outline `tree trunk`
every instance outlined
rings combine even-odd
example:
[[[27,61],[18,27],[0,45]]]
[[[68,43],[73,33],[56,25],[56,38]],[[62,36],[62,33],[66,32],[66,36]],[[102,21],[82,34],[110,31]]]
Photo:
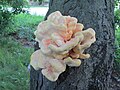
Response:
[[[31,69],[30,78],[30,90],[111,90],[110,87],[111,75],[114,57],[114,0],[50,0],[49,9],[48,13],[47,13],[46,17],[51,13],[58,10],[64,15],[68,15],[76,17],[78,20],[78,22],[83,23],[83,24],[85,27],[85,29],[90,27],[94,29],[96,33],[96,36],[97,40],[90,48],[85,51],[86,52],[91,54],[91,57],[88,59],[82,60],[82,62],[81,66],[76,68],[72,67],[67,67],[67,70],[59,76],[59,78],[56,82],[52,82],[48,80],[42,75],[40,69],[39,71],[35,71],[32,67]],[[38,47],[38,46],[39,45],[35,46]]]

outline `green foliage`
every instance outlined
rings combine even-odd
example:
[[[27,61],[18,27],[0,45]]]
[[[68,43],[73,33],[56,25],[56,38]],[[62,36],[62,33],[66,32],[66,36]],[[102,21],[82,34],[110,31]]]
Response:
[[[115,9],[114,16],[116,29],[118,29],[120,26],[120,5],[119,7],[120,3],[120,0],[115,0]]]
[[[5,34],[3,33],[5,28],[9,23],[10,19],[11,21],[12,13],[10,13],[10,12],[6,10],[1,10],[0,8],[0,25],[1,29],[0,30],[0,34]]]
[[[115,58],[114,67],[120,74],[120,13],[119,4],[117,3],[120,3],[120,0],[115,0],[115,11],[114,15],[115,23],[115,30],[116,28],[115,33],[115,38],[116,36],[115,41],[116,48],[115,53]]]
[[[29,73],[27,68],[29,64],[31,55],[34,51],[34,49],[30,47],[26,47],[26,48],[19,43],[13,36],[14,34],[18,36],[20,38],[25,38],[29,41],[33,39],[33,33],[35,30],[37,25],[42,21],[44,17],[40,16],[34,16],[29,14],[25,14],[21,13],[22,14],[15,15],[11,20],[11,21],[5,29],[4,29],[7,36],[3,37],[5,36],[0,35],[0,90],[28,90],[29,88]]]
[[[120,0],[114,0],[115,4],[115,8],[119,5],[120,1]]]
[[[25,10],[21,9],[24,7],[22,6],[25,6],[27,2],[25,1],[27,0],[0,0],[0,25],[1,29],[0,30],[0,34],[4,35],[5,33],[6,35],[5,29],[11,21],[11,18],[15,15],[13,14],[17,14]],[[10,8],[11,6],[12,10],[13,11],[9,11],[8,8]]]
[[[8,11],[7,7],[8,9],[8,7],[12,7],[12,11],[11,12],[15,14],[19,13],[23,11],[23,7],[26,7],[28,4],[26,0],[0,0],[0,4],[1,10],[4,10],[2,11],[7,10]]]
[[[9,37],[3,38],[5,37],[1,37],[0,50],[0,90],[28,90],[29,86],[29,73],[27,69],[27,67],[29,63],[30,56],[33,51],[33,49],[31,48],[26,48],[22,46],[14,40],[12,39],[14,38]]]
[[[115,24],[117,30],[120,26],[120,9],[117,9],[115,12]]]
[[[25,38],[30,41],[31,40],[35,39],[34,38],[34,34],[33,33],[36,29],[37,26],[40,22],[41,21],[45,18],[42,16],[38,16],[22,13],[21,14],[15,15],[14,19],[13,20],[6,29],[7,32],[5,33],[9,34],[16,33],[19,38]]]
[[[115,42],[116,46],[115,55],[115,68],[118,72],[119,71],[120,74],[120,26],[115,32],[116,38]]]

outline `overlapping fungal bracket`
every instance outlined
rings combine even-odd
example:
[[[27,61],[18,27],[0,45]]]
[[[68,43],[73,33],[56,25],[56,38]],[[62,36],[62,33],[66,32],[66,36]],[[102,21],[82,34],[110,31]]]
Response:
[[[65,16],[64,16],[58,11],[51,13],[48,17],[46,21],[41,22],[38,26],[36,31],[35,32],[36,40],[39,44],[40,49],[34,52],[31,56],[31,60],[30,64],[32,65],[35,70],[42,68],[42,71],[41,71],[44,76],[51,81],[56,81],[61,73],[65,71],[66,67],[66,65],[74,67],[80,66],[81,62],[80,59],[85,59],[90,57],[90,55],[88,54],[83,54],[84,50],[91,46],[91,44],[95,42],[96,40],[95,36],[95,32],[92,28],[88,28],[87,30],[82,31],[84,27],[83,24],[79,23],[77,23],[77,19],[75,17]]]

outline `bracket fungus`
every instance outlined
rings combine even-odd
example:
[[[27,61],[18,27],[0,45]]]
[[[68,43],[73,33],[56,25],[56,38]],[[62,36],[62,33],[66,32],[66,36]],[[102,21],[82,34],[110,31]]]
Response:
[[[95,35],[95,31],[91,28],[86,29],[88,30],[83,30],[84,27],[83,24],[79,23],[77,23],[77,19],[74,17],[68,16],[64,16],[58,11],[51,13],[48,17],[46,21],[41,22],[38,26],[36,31],[35,32],[36,39],[35,39],[39,44],[40,49],[36,51],[31,55],[31,59],[30,63],[33,67],[35,70],[42,69],[42,71],[41,71],[44,76],[51,81],[56,81],[61,73],[65,71],[66,67],[66,65],[74,67],[76,67],[80,66],[81,62],[80,58],[81,59],[85,59],[90,57],[90,55],[88,54],[83,54],[84,50],[91,46],[91,44],[95,42],[96,40]]]

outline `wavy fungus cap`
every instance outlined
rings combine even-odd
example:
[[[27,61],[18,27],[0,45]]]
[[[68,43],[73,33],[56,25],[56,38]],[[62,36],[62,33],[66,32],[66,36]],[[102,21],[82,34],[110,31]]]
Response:
[[[95,35],[95,31],[91,28],[86,29],[88,30],[83,30],[84,27],[83,24],[79,23],[77,23],[78,20],[74,17],[68,16],[64,16],[58,11],[51,13],[48,17],[46,21],[41,22],[38,26],[36,31],[35,32],[36,39],[35,39],[39,44],[40,49],[36,51],[31,55],[31,59],[30,63],[36,71],[37,70],[42,69],[41,71],[44,76],[49,80],[52,81],[56,81],[61,73],[65,71],[66,67],[66,65],[73,67],[77,67],[80,66],[81,62],[80,59],[85,59],[90,57],[90,55],[88,54],[83,54],[84,50],[91,46],[91,44],[95,42],[96,40]]]

